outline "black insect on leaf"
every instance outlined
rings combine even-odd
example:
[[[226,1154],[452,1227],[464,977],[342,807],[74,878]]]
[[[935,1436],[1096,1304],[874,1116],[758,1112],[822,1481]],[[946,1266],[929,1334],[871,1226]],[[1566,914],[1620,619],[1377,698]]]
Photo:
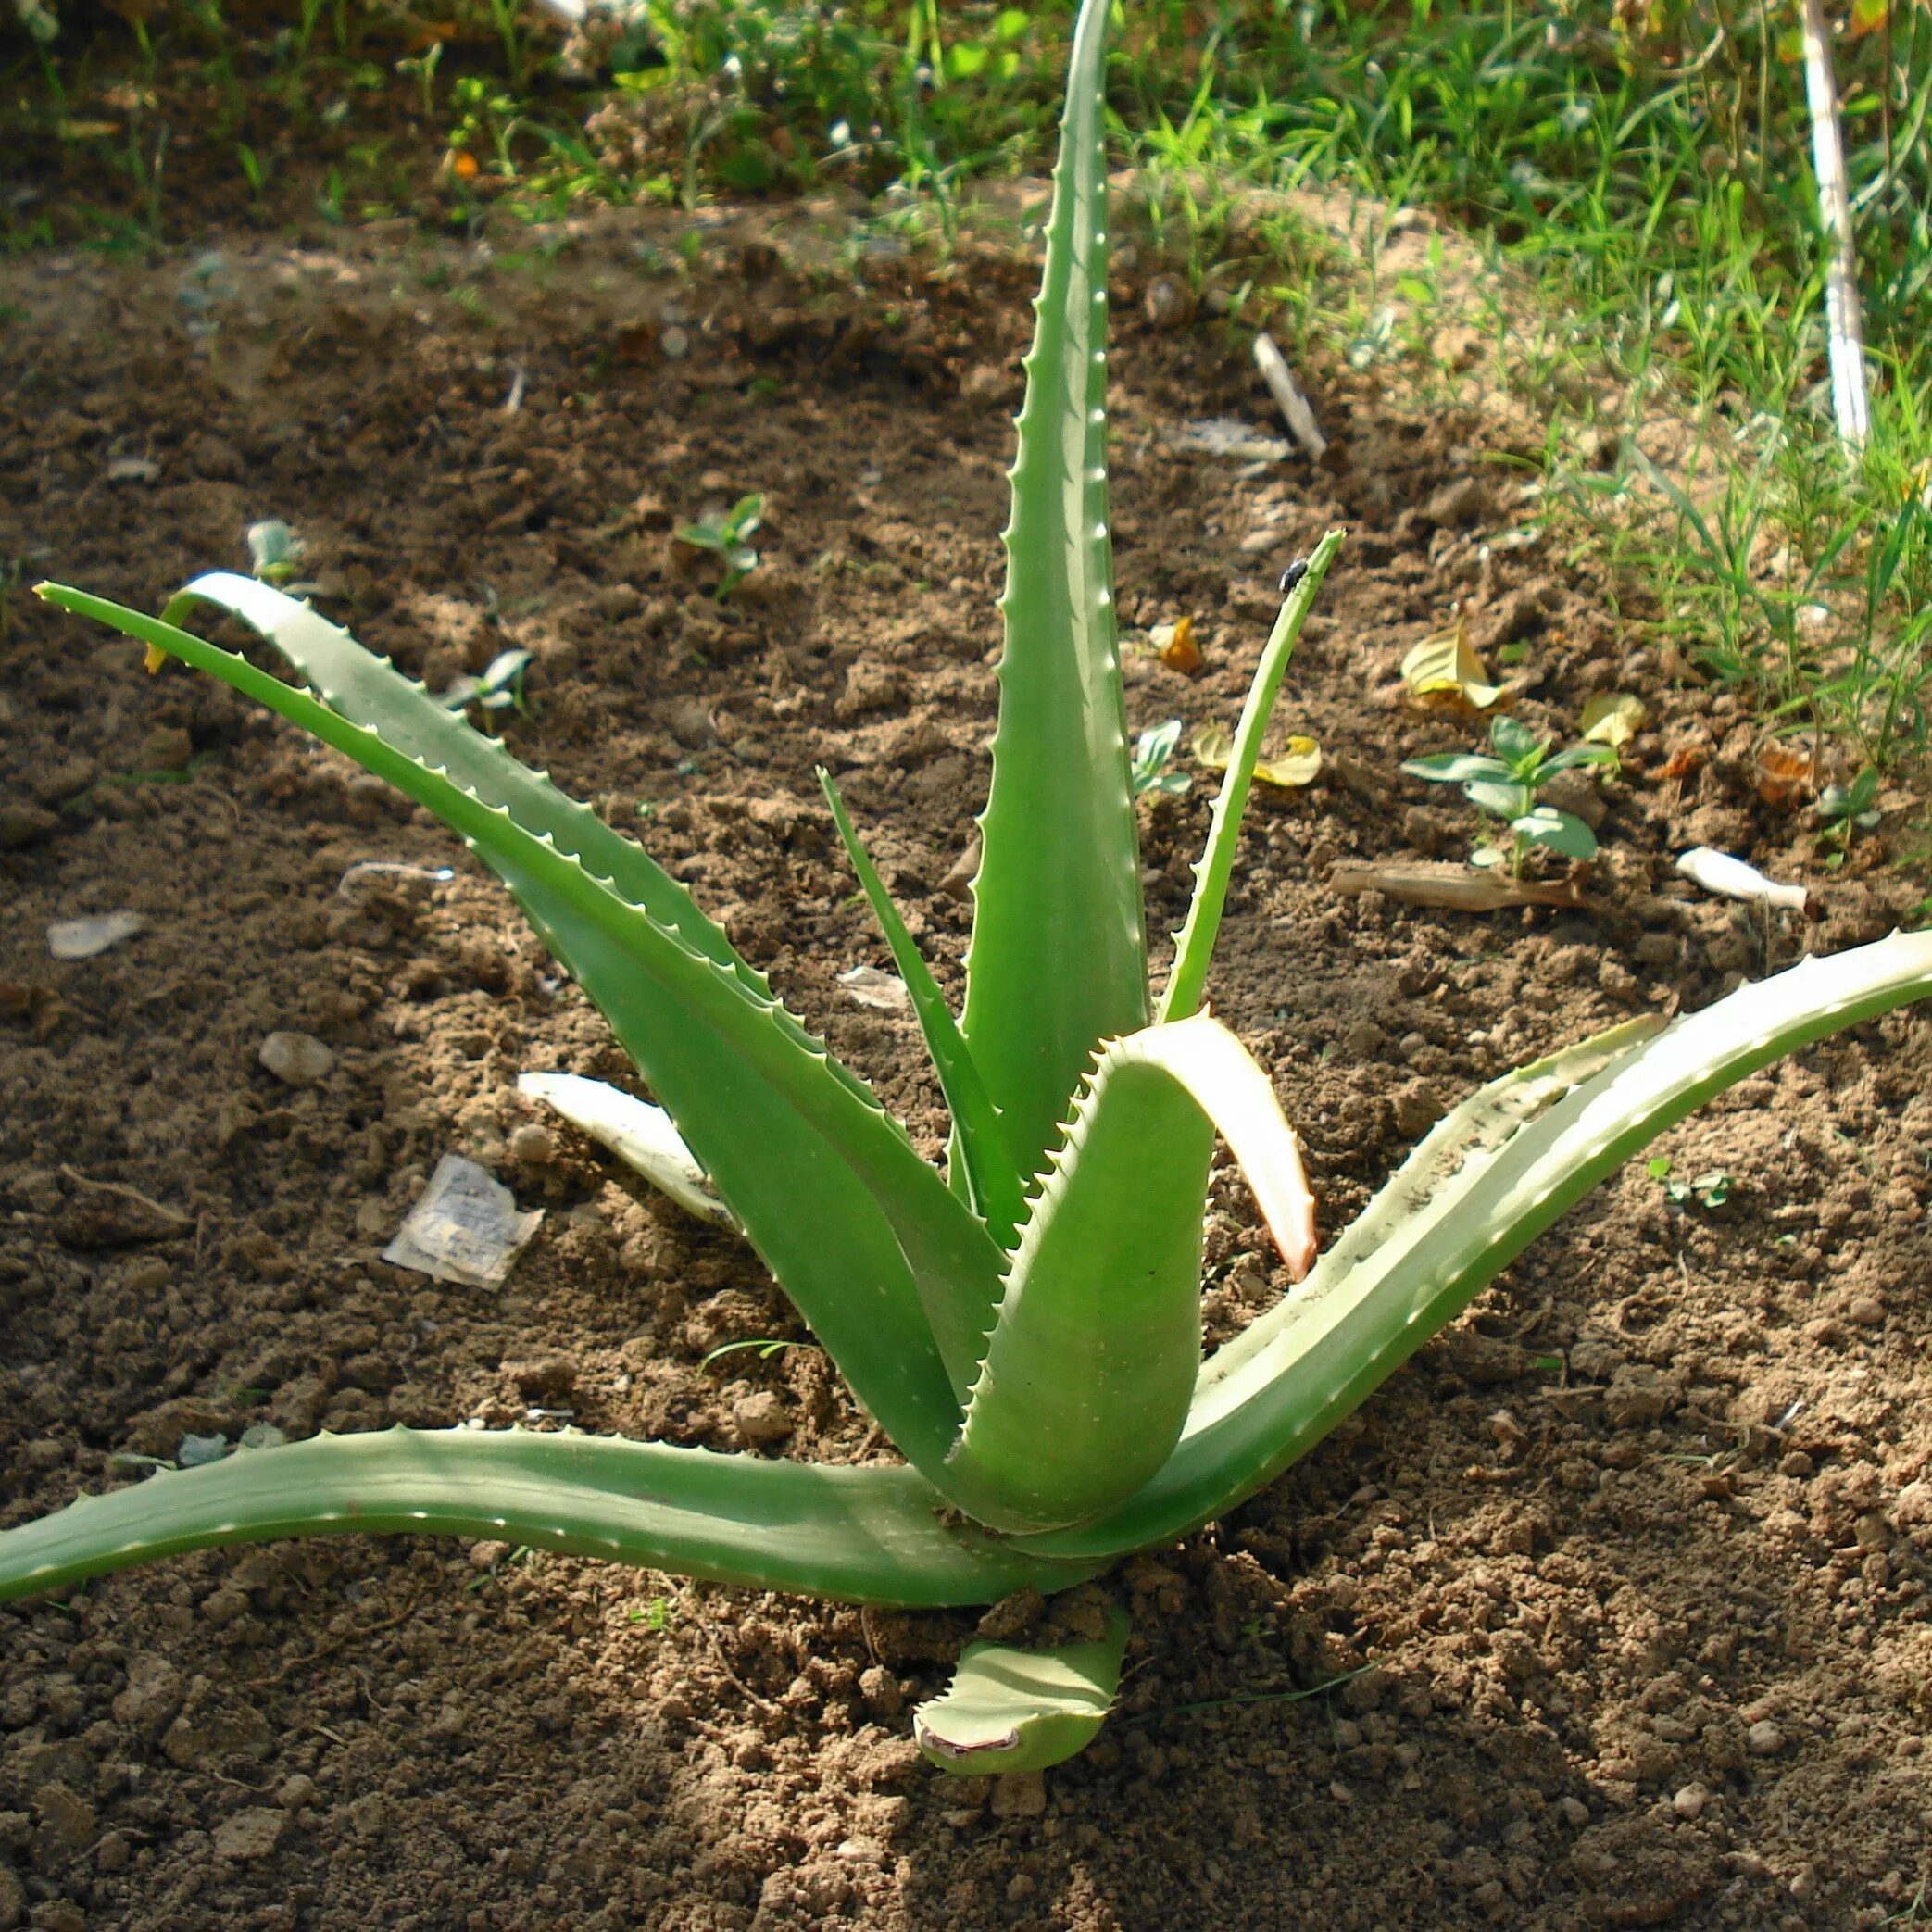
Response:
[[[1290,592],[1300,583],[1307,573],[1310,560],[1306,557],[1295,558],[1283,571],[1279,583],[1280,591],[1285,595]]]

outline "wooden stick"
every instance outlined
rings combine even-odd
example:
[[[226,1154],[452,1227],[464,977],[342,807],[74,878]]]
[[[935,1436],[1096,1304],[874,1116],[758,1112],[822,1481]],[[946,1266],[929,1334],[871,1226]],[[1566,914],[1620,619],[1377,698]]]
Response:
[[[1309,403],[1298,386],[1282,352],[1268,333],[1258,332],[1253,345],[1253,358],[1292,434],[1313,460],[1320,461],[1328,447],[1328,441],[1320,429]]]
[[[1844,162],[1838,101],[1822,0],[1801,0],[1801,31],[1821,224],[1834,245],[1826,270],[1825,304],[1828,353],[1835,418],[1841,440],[1852,449],[1862,448],[1869,437],[1870,422],[1852,220]]]
[[[1470,911],[1483,911],[1524,905],[1549,905],[1572,910],[1595,910],[1590,901],[1565,883],[1512,879],[1496,871],[1478,871],[1461,865],[1427,863],[1381,865],[1343,862],[1334,866],[1327,880],[1332,890],[1348,897],[1374,891],[1404,902]]]

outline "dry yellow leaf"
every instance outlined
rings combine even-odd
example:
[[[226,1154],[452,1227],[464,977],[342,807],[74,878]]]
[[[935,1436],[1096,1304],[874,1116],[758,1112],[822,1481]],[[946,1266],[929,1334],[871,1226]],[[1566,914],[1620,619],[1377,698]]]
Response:
[[[1225,771],[1232,757],[1232,739],[1225,727],[1218,723],[1211,723],[1198,730],[1190,739],[1190,754],[1205,769],[1217,772]]]
[[[1311,737],[1291,734],[1277,756],[1257,760],[1253,776],[1269,785],[1282,789],[1300,788],[1311,784],[1323,768],[1324,758],[1319,743]],[[1190,742],[1190,752],[1197,762],[1209,771],[1225,771],[1231,761],[1233,746],[1229,732],[1222,725],[1214,722],[1197,731]]]
[[[1255,776],[1265,783],[1281,789],[1298,788],[1310,784],[1323,768],[1323,754],[1319,744],[1311,737],[1292,734],[1286,741],[1282,752],[1273,758],[1256,761]]]
[[[1203,663],[1202,654],[1194,637],[1191,617],[1185,615],[1172,623],[1154,626],[1149,633],[1149,639],[1161,661],[1169,667],[1186,674],[1193,675],[1201,670]]]
[[[1455,631],[1420,643],[1406,655],[1400,668],[1411,703],[1423,710],[1488,710],[1508,696],[1507,687],[1492,684],[1469,637],[1467,614],[1459,614]]]
[[[1604,744],[1619,751],[1634,738],[1647,721],[1648,713],[1641,700],[1630,693],[1600,694],[1587,701],[1581,712],[1581,736],[1585,742]]]

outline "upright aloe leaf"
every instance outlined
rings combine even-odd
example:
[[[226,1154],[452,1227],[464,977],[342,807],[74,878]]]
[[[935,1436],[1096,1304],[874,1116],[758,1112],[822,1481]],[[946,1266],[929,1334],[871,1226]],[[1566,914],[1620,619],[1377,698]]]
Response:
[[[953,1679],[945,1694],[916,1708],[914,1737],[927,1760],[949,1774],[970,1775],[1046,1769],[1081,1750],[1101,1726],[1117,1695],[1129,1626],[1125,1613],[1114,1609],[1101,1638],[1056,1648],[1030,1650],[987,1642],[969,1643],[963,1650]]]
[[[1076,25],[1037,320],[1013,470],[999,712],[983,844],[963,1028],[1023,1170],[1032,1173],[1056,1137],[1067,1103],[1098,1041],[1135,1032],[1148,1019],[1145,926],[1113,608],[1105,439],[1106,213],[1101,87],[1109,0],[1085,0]]]
[[[378,730],[353,721],[232,655],[166,622],[61,586],[42,585],[42,595],[208,671],[339,748],[445,820],[503,878],[551,948],[596,1001],[755,1244],[865,1404],[912,1462],[943,1483],[944,1466],[1004,1257],[861,1084],[834,1073],[824,1051],[727,964],[696,949],[549,837],[524,829],[508,805],[493,804],[387,740],[408,727],[385,712]],[[493,776],[517,803],[530,775],[505,755]],[[399,679],[398,714],[431,701]]]
[[[0,1601],[190,1550],[294,1536],[352,1533],[440,1534],[503,1538],[538,1549],[603,1558],[754,1588],[804,1591],[874,1604],[935,1607],[977,1603],[1028,1586],[1051,1591],[1085,1579],[1098,1565],[1044,1562],[947,1518],[941,1497],[909,1467],[825,1467],[577,1435],[458,1430],[423,1432],[395,1429],[239,1452],[215,1464],[163,1474],[82,1499],[55,1514],[0,1535]]]
[[[1297,1147],[1264,1073],[1220,1022],[1202,1015],[1105,1046],[1023,1227],[947,1482],[977,1519],[1010,1531],[1077,1523],[1123,1499],[1160,1469],[1179,1436],[1196,1385],[1200,1345],[1199,1286],[1206,1184],[1217,1127],[1226,1135],[1294,1272],[1304,1273],[1313,1254],[1312,1209]]]
[[[1918,932],[1811,960],[1738,992],[1633,1047],[1625,1031],[1537,1064],[1492,1086],[1462,1123],[1475,1126],[1463,1169],[1444,1183],[1445,1142],[1424,1142],[1371,1205],[1364,1236],[1339,1241],[1296,1292],[1209,1361],[1179,1443],[1159,1474],[1118,1509],[1077,1529],[1026,1539],[1026,1547],[1067,1556],[1123,1552],[1178,1535],[1220,1514],[1304,1454],[1571,1206],[1663,1130],[1751,1072],[1822,1036],[1932,993],[1932,933]],[[1515,1080],[1567,1093],[1536,1119],[1503,1135],[1512,1114],[1505,1090]]]

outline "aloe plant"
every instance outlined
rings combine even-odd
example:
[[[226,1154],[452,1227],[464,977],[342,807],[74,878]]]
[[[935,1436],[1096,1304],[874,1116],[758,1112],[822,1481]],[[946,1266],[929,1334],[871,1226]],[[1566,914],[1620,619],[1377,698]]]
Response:
[[[655,860],[304,604],[257,580],[218,572],[190,583],[159,620],[56,584],[41,595],[221,679],[351,756],[444,820],[497,875],[608,1019],[659,1106],[583,1082],[538,1077],[531,1088],[696,1211],[744,1235],[905,1461],[842,1468],[563,1433],[400,1430],[268,1448],[102,1495],[0,1536],[0,1599],[206,1546],[346,1531],[479,1535],[738,1584],[902,1606],[967,1605],[1086,1581],[1128,1552],[1173,1540],[1236,1505],[1311,1447],[1582,1194],[1700,1102],[1783,1052],[1932,990],[1932,935],[1898,936],[1746,988],[1667,1029],[1641,1020],[1490,1083],[1446,1117],[1321,1259],[1299,1153],[1267,1074],[1201,1004],[1258,752],[1296,638],[1341,539],[1331,533],[1290,590],[1263,650],[1213,811],[1194,896],[1158,998],[1151,982],[1113,608],[1105,456],[1105,246],[1100,84],[1108,0],[1085,0],[1078,24],[1012,492],[997,730],[962,1015],[940,993],[828,780],[829,802],[931,1048],[954,1129],[943,1176]],[[921,1744],[949,1771],[1048,1764],[1090,1736],[1116,1690],[1123,1638],[1114,1624],[1104,1639],[1043,1656],[975,1646],[951,1694],[919,1712]],[[1204,1362],[1199,1302],[1205,1189],[1217,1134],[1240,1163],[1298,1287]],[[307,688],[293,686],[181,627],[199,605],[237,616],[278,647]]]

